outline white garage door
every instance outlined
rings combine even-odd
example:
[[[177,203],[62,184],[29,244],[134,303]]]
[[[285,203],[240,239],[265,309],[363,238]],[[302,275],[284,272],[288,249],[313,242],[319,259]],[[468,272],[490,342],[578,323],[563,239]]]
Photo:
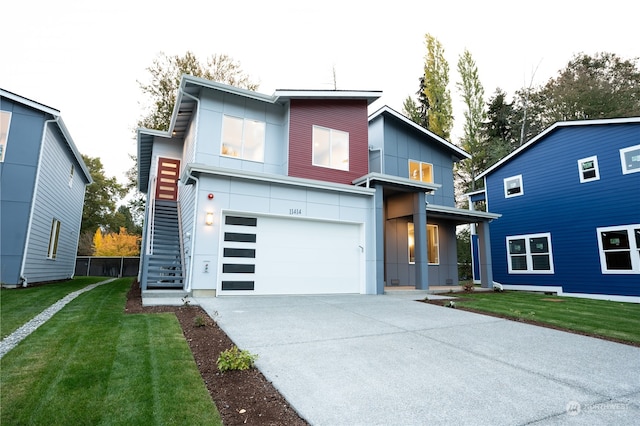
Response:
[[[363,268],[364,257],[359,224],[329,222],[292,218],[284,218],[227,214],[223,220],[220,274],[218,289],[219,294],[315,294],[338,293],[359,293],[361,272]]]

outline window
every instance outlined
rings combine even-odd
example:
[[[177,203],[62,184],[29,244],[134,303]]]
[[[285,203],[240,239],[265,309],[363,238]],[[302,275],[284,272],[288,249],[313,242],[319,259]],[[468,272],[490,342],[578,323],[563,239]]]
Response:
[[[228,116],[223,116],[223,128],[221,154],[226,156],[235,157],[247,160],[260,162],[264,162],[265,127],[265,123],[259,121]]]
[[[47,257],[50,259],[55,259],[57,255],[58,244],[61,224],[59,220],[53,218],[51,228],[50,237]]]
[[[72,187],[74,174],[74,165],[71,165],[69,180],[69,182],[68,184],[70,188]]]
[[[317,126],[313,126],[313,165],[348,171],[349,169],[349,133],[337,130]]]
[[[592,181],[599,180],[599,172],[597,156],[590,157],[578,160],[578,165],[580,182],[583,183]]]
[[[422,162],[411,160],[409,160],[409,179],[423,181],[421,182],[433,183],[433,165],[429,163]]]
[[[0,162],[4,162],[6,150],[8,139],[9,128],[11,119],[11,113],[7,111],[0,111]]]
[[[427,224],[427,252],[428,264],[439,264],[439,240],[438,225]],[[408,239],[409,259],[409,263],[411,264],[415,263],[414,223],[410,222],[408,224]]]
[[[510,236],[506,238],[508,254],[508,267],[509,273],[532,273],[553,274],[554,272],[550,233],[545,233],[541,234],[535,234],[515,236]]]
[[[515,176],[504,179],[504,185],[505,197],[508,198],[523,195],[522,175]]]
[[[628,174],[633,173],[640,172],[640,145],[636,145],[631,147],[620,149],[620,153],[622,169],[623,174]]]
[[[640,274],[640,224],[609,227],[597,228],[598,241],[599,247],[601,266],[601,270],[603,274]]]

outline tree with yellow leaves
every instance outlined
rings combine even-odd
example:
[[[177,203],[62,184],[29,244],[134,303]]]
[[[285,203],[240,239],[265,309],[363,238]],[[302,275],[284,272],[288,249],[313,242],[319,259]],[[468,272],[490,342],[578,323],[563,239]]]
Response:
[[[93,239],[95,250],[94,256],[138,256],[140,252],[139,244],[140,242],[140,236],[128,234],[125,228],[121,227],[118,233],[108,233],[103,235],[101,230],[97,229]]]

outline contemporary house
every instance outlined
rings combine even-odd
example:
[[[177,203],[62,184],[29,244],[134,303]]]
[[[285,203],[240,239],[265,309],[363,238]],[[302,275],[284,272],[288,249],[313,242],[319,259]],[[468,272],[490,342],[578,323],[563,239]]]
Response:
[[[382,93],[375,91],[278,90],[271,96],[189,76],[182,76],[168,132],[138,129],[139,190],[147,195],[141,267],[139,277],[143,291],[173,288],[198,296],[253,294],[383,293],[386,286],[394,285],[425,289],[431,286],[458,283],[454,224],[480,221],[488,243],[488,221],[498,216],[454,208],[452,163],[468,158],[468,154],[385,107],[368,117],[368,108]],[[492,283],[489,269],[484,285]]]
[[[90,174],[79,153],[58,111],[52,108],[0,88],[0,264],[0,281],[3,286],[25,286],[35,283],[67,279],[73,277],[86,186],[92,182]]]
[[[558,122],[481,174],[485,190],[469,195],[472,202],[485,200],[490,210],[503,216],[491,224],[491,244],[494,280],[507,288],[555,292],[587,297],[640,302],[640,118],[627,118]]]

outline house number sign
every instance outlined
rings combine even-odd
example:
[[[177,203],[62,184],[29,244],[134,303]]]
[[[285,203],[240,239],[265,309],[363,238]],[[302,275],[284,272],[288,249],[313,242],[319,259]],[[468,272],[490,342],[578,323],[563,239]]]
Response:
[[[289,209],[289,214],[292,215],[302,215],[302,209],[297,209],[297,208],[295,209]]]

